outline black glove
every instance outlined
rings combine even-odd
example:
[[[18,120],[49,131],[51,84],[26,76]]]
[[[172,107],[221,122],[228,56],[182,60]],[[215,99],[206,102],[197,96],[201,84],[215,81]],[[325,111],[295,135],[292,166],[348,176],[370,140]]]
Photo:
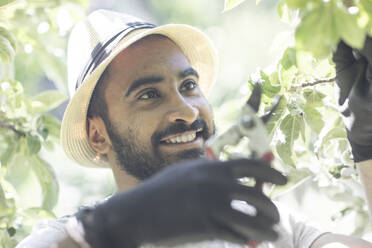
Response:
[[[112,197],[106,202],[92,210],[83,210],[77,215],[84,227],[86,240],[95,248],[111,247],[130,248],[139,246],[143,244],[171,245],[217,239],[225,240],[237,243],[245,243],[251,239],[259,241],[267,240],[271,241],[277,239],[278,235],[273,229],[273,225],[279,221],[279,214],[275,205],[259,190],[239,184],[237,178],[252,177],[262,181],[282,185],[286,183],[286,178],[268,164],[258,160],[239,159],[224,162],[203,160],[190,161],[170,166],[142,183],[130,191],[118,194]],[[257,215],[251,216],[231,208],[231,203],[233,199],[245,201],[257,209]]]
[[[333,59],[336,65],[336,82],[339,90],[338,95],[338,102],[343,118],[344,123],[346,127],[348,139],[351,145],[354,161],[357,162],[372,159],[372,71],[372,39],[367,37],[364,47],[361,51],[355,51],[342,41],[339,44],[337,50],[333,55]]]

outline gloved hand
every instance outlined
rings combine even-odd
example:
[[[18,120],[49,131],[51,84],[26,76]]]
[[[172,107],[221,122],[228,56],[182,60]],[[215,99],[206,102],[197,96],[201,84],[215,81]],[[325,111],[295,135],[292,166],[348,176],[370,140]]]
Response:
[[[237,178],[252,177],[262,181],[282,185],[286,183],[286,178],[263,161],[257,160],[240,159],[223,162],[219,161],[198,160],[185,162],[168,167],[142,183],[132,190],[115,195],[106,202],[92,210],[84,210],[77,215],[84,227],[86,240],[95,248],[137,247],[143,244],[170,245],[216,239],[226,240],[236,243],[245,243],[251,239],[258,241],[267,240],[271,241],[277,239],[278,235],[273,229],[273,225],[279,221],[279,214],[275,205],[259,190],[239,184]],[[230,203],[233,199],[245,201],[257,209],[257,214],[250,216],[232,208]]]
[[[372,159],[372,72],[372,39],[368,37],[362,50],[353,52],[353,49],[341,41],[338,46],[337,50],[333,55],[333,59],[336,65],[336,81],[339,90],[338,95],[338,102],[345,126],[347,131],[347,135],[352,148],[352,152],[355,162],[360,162],[365,160]]]

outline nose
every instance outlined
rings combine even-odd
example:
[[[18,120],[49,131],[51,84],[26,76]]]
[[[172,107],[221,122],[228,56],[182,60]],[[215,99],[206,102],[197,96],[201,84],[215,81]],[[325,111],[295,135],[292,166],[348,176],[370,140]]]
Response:
[[[199,114],[199,110],[184,98],[181,96],[177,96],[177,100],[171,102],[171,109],[169,112],[167,116],[168,120],[170,123],[179,122],[185,122],[189,124],[191,124],[197,119]]]

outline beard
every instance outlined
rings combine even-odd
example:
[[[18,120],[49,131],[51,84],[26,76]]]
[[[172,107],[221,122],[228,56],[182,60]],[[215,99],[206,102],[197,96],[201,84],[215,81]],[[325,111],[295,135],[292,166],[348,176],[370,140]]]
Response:
[[[186,160],[197,159],[205,156],[204,149],[189,149],[170,156],[165,156],[160,153],[159,148],[161,139],[168,135],[176,134],[188,131],[202,129],[201,136],[204,140],[209,139],[215,132],[215,126],[213,122],[212,133],[210,133],[210,129],[204,120],[198,119],[189,126],[182,122],[171,124],[166,130],[154,133],[151,138],[151,143],[152,149],[148,150],[138,140],[134,134],[133,130],[129,129],[126,135],[121,134],[112,123],[108,119],[106,124],[109,137],[112,143],[113,148],[116,154],[116,159],[121,168],[129,174],[140,180],[145,180],[170,164]]]

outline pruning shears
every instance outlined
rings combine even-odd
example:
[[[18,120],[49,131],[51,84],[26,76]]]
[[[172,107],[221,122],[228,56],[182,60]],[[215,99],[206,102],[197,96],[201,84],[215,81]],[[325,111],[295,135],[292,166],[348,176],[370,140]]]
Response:
[[[262,116],[258,118],[257,114],[261,101],[261,97],[262,91],[260,83],[255,83],[252,93],[246,104],[244,104],[241,110],[238,121],[229,128],[225,132],[218,136],[212,137],[207,143],[205,149],[206,155],[209,159],[214,160],[219,159],[219,155],[224,149],[226,145],[236,145],[245,137],[249,139],[248,147],[252,153],[252,158],[258,158],[270,163],[275,159],[270,147],[270,140],[266,130],[265,125],[273,114],[280,102],[280,97],[275,98],[270,110]],[[262,191],[262,182],[256,180],[255,188],[256,188]],[[250,241],[249,244],[252,248],[258,247],[256,241]]]

